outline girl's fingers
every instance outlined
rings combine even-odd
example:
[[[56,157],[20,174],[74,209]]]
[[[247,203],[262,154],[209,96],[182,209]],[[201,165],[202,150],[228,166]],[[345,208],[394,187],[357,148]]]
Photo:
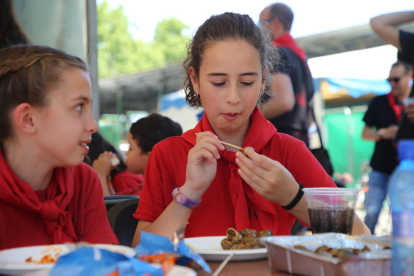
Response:
[[[224,145],[223,145],[215,134],[209,131],[205,131],[207,132],[203,132],[197,133],[197,143],[199,143],[201,141],[206,141],[216,146],[218,150],[223,150],[225,149]]]

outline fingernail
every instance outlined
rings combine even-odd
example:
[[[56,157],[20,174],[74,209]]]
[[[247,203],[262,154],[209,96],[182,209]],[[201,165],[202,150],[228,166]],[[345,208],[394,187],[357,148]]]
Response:
[[[237,158],[240,154],[240,152],[238,150],[236,153]]]

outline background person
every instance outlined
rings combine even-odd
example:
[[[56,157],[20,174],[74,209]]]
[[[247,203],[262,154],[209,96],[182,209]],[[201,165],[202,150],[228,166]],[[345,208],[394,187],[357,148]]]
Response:
[[[92,168],[97,172],[102,188],[104,196],[113,195],[139,195],[142,189],[143,181],[143,174],[136,174],[129,172],[121,154],[117,151],[115,147],[111,144],[98,132],[97,132],[92,135],[92,142],[89,144],[90,150],[88,154],[89,159],[87,163],[91,164]],[[112,160],[113,156],[117,158],[119,164],[113,165]]]
[[[265,102],[261,111],[264,117],[267,119],[277,128],[278,132],[285,133],[303,141],[309,147],[308,129],[309,127],[309,108],[308,104],[313,94],[313,84],[311,75],[306,56],[305,51],[297,45],[290,32],[294,17],[292,10],[286,5],[282,3],[276,3],[265,8],[260,15],[260,23],[271,31],[274,46],[277,46],[280,57],[280,62],[274,64],[273,81],[271,88],[273,95]]]
[[[92,96],[90,79],[87,66],[82,60],[58,50],[43,46],[15,46],[0,49],[0,126],[0,249],[37,245],[54,244],[85,241],[91,243],[119,243],[108,222],[106,211],[97,175],[90,167],[82,162],[89,149],[87,145],[90,141],[92,133],[96,132],[98,127],[93,117],[91,109]]]
[[[174,136],[178,136],[182,134],[182,129],[180,125],[167,117],[155,113],[139,120],[131,125],[130,130],[128,135],[128,139],[130,146],[126,154],[125,165],[129,174],[142,177],[144,175],[147,162],[153,148],[156,144],[166,138]],[[111,158],[113,154],[110,152],[103,152],[94,163],[94,168],[98,171],[98,175],[103,175],[101,182],[108,178],[110,171],[113,167],[111,163]],[[118,190],[117,177],[122,176],[122,172],[116,176],[112,182],[116,194],[131,194],[140,196],[143,186],[143,182],[136,182],[135,186],[127,189]],[[104,194],[105,194],[105,186],[103,182]],[[109,190],[109,194],[114,194],[114,193]]]
[[[30,41],[18,22],[15,15],[12,2],[11,0],[1,0],[0,3],[0,49],[8,46],[20,44],[29,44]]]
[[[229,227],[239,230],[249,228],[258,231],[268,228],[276,235],[288,235],[296,217],[309,226],[308,208],[305,197],[301,197],[301,184],[306,187],[335,187],[334,183],[303,142],[276,131],[275,127],[263,117],[257,106],[263,94],[268,91],[269,71],[274,54],[267,39],[249,16],[232,13],[226,13],[208,18],[198,30],[188,48],[184,67],[187,75],[184,83],[187,101],[191,106],[204,107],[205,113],[195,128],[178,137],[167,138],[154,146],[148,161],[145,177],[145,183],[135,218],[139,219],[133,245],[139,244],[141,230],[171,238],[178,228],[188,222],[185,229],[185,237],[224,235]],[[359,234],[369,231],[356,215],[353,234]],[[246,150],[244,156],[238,149],[222,145],[221,140],[240,147],[252,146],[255,151]]]
[[[397,152],[394,141],[403,113],[404,106],[403,103],[408,97],[411,90],[411,83],[413,79],[413,70],[410,64],[399,61],[393,64],[390,71],[388,79],[392,89],[390,93],[373,98],[363,118],[365,125],[362,132],[362,139],[375,141],[375,148],[370,163],[372,170],[369,175],[368,185],[369,189],[365,198],[365,205],[366,215],[364,221],[372,234],[374,232],[382,206],[387,194],[389,177],[398,164]]]
[[[414,66],[414,33],[410,33],[400,29],[399,26],[405,23],[412,22],[414,21],[414,10],[412,11],[402,12],[398,12],[380,15],[371,19],[370,22],[371,26],[381,39],[394,46],[398,49],[398,60],[406,62]],[[399,129],[396,138],[397,140],[404,139],[414,139],[414,103],[411,103],[405,110],[405,114],[403,114]],[[411,90],[410,97],[414,97],[414,89],[412,86]]]

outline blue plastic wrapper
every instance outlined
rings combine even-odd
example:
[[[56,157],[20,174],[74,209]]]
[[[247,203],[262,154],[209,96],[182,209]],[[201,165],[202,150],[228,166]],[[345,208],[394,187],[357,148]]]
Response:
[[[128,257],[122,254],[111,252],[107,250],[90,247],[84,247],[86,248],[81,248],[64,255],[60,256],[56,264],[50,272],[49,276],[88,276],[92,275],[96,276],[107,275],[117,270],[119,276],[137,276],[141,275],[162,276],[163,272],[162,268],[156,268],[150,264],[132,257]]]
[[[176,247],[167,237],[156,235],[142,231],[140,238],[140,242],[135,248],[138,257],[146,256],[151,255],[163,253],[175,253],[181,256],[177,259],[176,264],[178,265],[187,266],[192,260],[202,267],[205,272],[211,273],[211,269],[204,259],[187,246],[185,244],[183,240]]]

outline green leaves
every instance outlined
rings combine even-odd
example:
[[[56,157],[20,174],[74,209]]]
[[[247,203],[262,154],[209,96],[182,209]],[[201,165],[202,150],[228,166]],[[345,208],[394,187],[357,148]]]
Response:
[[[157,25],[153,42],[147,43],[141,40],[135,40],[129,30],[131,23],[124,13],[122,5],[111,10],[106,0],[97,6],[98,20],[98,63],[99,77],[102,78],[140,72],[163,67],[170,64],[182,62],[185,57],[186,45],[190,38],[182,34],[184,30],[190,28],[177,18],[164,19]]]

